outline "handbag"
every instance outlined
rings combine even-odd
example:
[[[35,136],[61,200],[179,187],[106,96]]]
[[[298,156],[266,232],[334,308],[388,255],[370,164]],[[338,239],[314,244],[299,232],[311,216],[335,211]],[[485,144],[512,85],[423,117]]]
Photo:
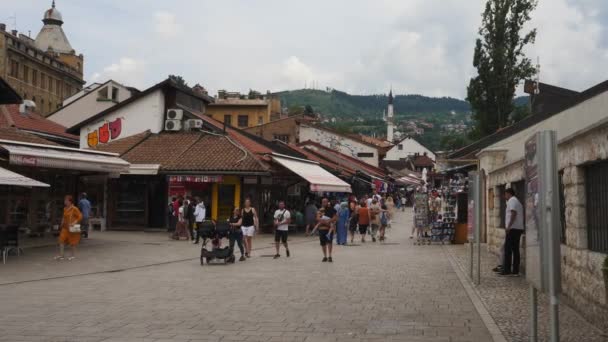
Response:
[[[72,233],[81,233],[81,225],[79,224],[74,224],[69,226],[69,232]]]

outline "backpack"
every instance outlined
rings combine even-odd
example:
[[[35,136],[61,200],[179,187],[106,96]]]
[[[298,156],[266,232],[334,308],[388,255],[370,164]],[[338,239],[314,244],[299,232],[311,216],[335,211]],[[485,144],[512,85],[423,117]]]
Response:
[[[381,225],[385,226],[388,225],[388,221],[387,216],[385,212],[382,212],[381,217]]]

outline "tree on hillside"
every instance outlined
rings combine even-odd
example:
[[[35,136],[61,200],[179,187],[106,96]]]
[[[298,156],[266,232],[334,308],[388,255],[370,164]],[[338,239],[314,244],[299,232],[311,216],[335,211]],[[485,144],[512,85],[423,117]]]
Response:
[[[169,78],[173,81],[179,86],[185,88],[190,88],[187,83],[182,76],[176,75],[169,75]]]
[[[314,116],[314,110],[312,106],[310,105],[306,105],[304,109],[304,113],[305,115]]]
[[[521,32],[526,24],[530,19],[530,15],[537,5],[537,0],[488,0],[482,16],[482,22],[474,52],[473,64],[479,74],[470,80],[467,90],[467,99],[471,105],[476,126],[472,134],[472,138],[480,138],[493,133],[508,124],[509,116],[514,109],[513,100],[516,88],[520,81],[530,77],[535,73],[535,69],[530,59],[525,56],[523,50],[526,45],[534,43],[537,29],[533,29],[522,36]]]

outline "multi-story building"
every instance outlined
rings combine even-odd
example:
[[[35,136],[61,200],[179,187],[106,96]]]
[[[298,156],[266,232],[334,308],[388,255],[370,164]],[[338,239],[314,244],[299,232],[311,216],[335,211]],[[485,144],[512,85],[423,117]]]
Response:
[[[44,13],[43,21],[44,25],[35,39],[23,34],[19,34],[16,30],[8,32],[5,24],[0,24],[0,77],[4,78],[17,92],[25,100],[30,100],[36,102],[37,112],[45,116],[60,107],[64,99],[79,91],[85,83],[83,79],[83,66],[84,58],[82,54],[78,55],[71,46],[62,28],[63,22],[62,15],[55,7],[54,1],[52,7]]]
[[[267,93],[265,96],[258,92],[252,91],[247,95],[242,95],[237,92],[228,92],[220,89],[214,103],[210,104],[207,109],[207,114],[219,121],[238,128],[245,128],[265,124],[280,117],[281,109],[281,103],[278,96]]]

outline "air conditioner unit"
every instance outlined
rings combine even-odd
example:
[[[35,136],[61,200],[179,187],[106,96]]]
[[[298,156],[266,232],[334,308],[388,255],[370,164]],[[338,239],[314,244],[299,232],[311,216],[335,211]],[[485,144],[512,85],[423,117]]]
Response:
[[[203,126],[203,120],[199,119],[190,119],[185,121],[184,129],[187,130],[197,129],[201,129]]]
[[[182,121],[180,120],[166,120],[165,123],[165,131],[180,131],[182,128]]]
[[[183,117],[183,110],[179,109],[169,109],[167,110],[166,119],[169,120],[181,120]]]

